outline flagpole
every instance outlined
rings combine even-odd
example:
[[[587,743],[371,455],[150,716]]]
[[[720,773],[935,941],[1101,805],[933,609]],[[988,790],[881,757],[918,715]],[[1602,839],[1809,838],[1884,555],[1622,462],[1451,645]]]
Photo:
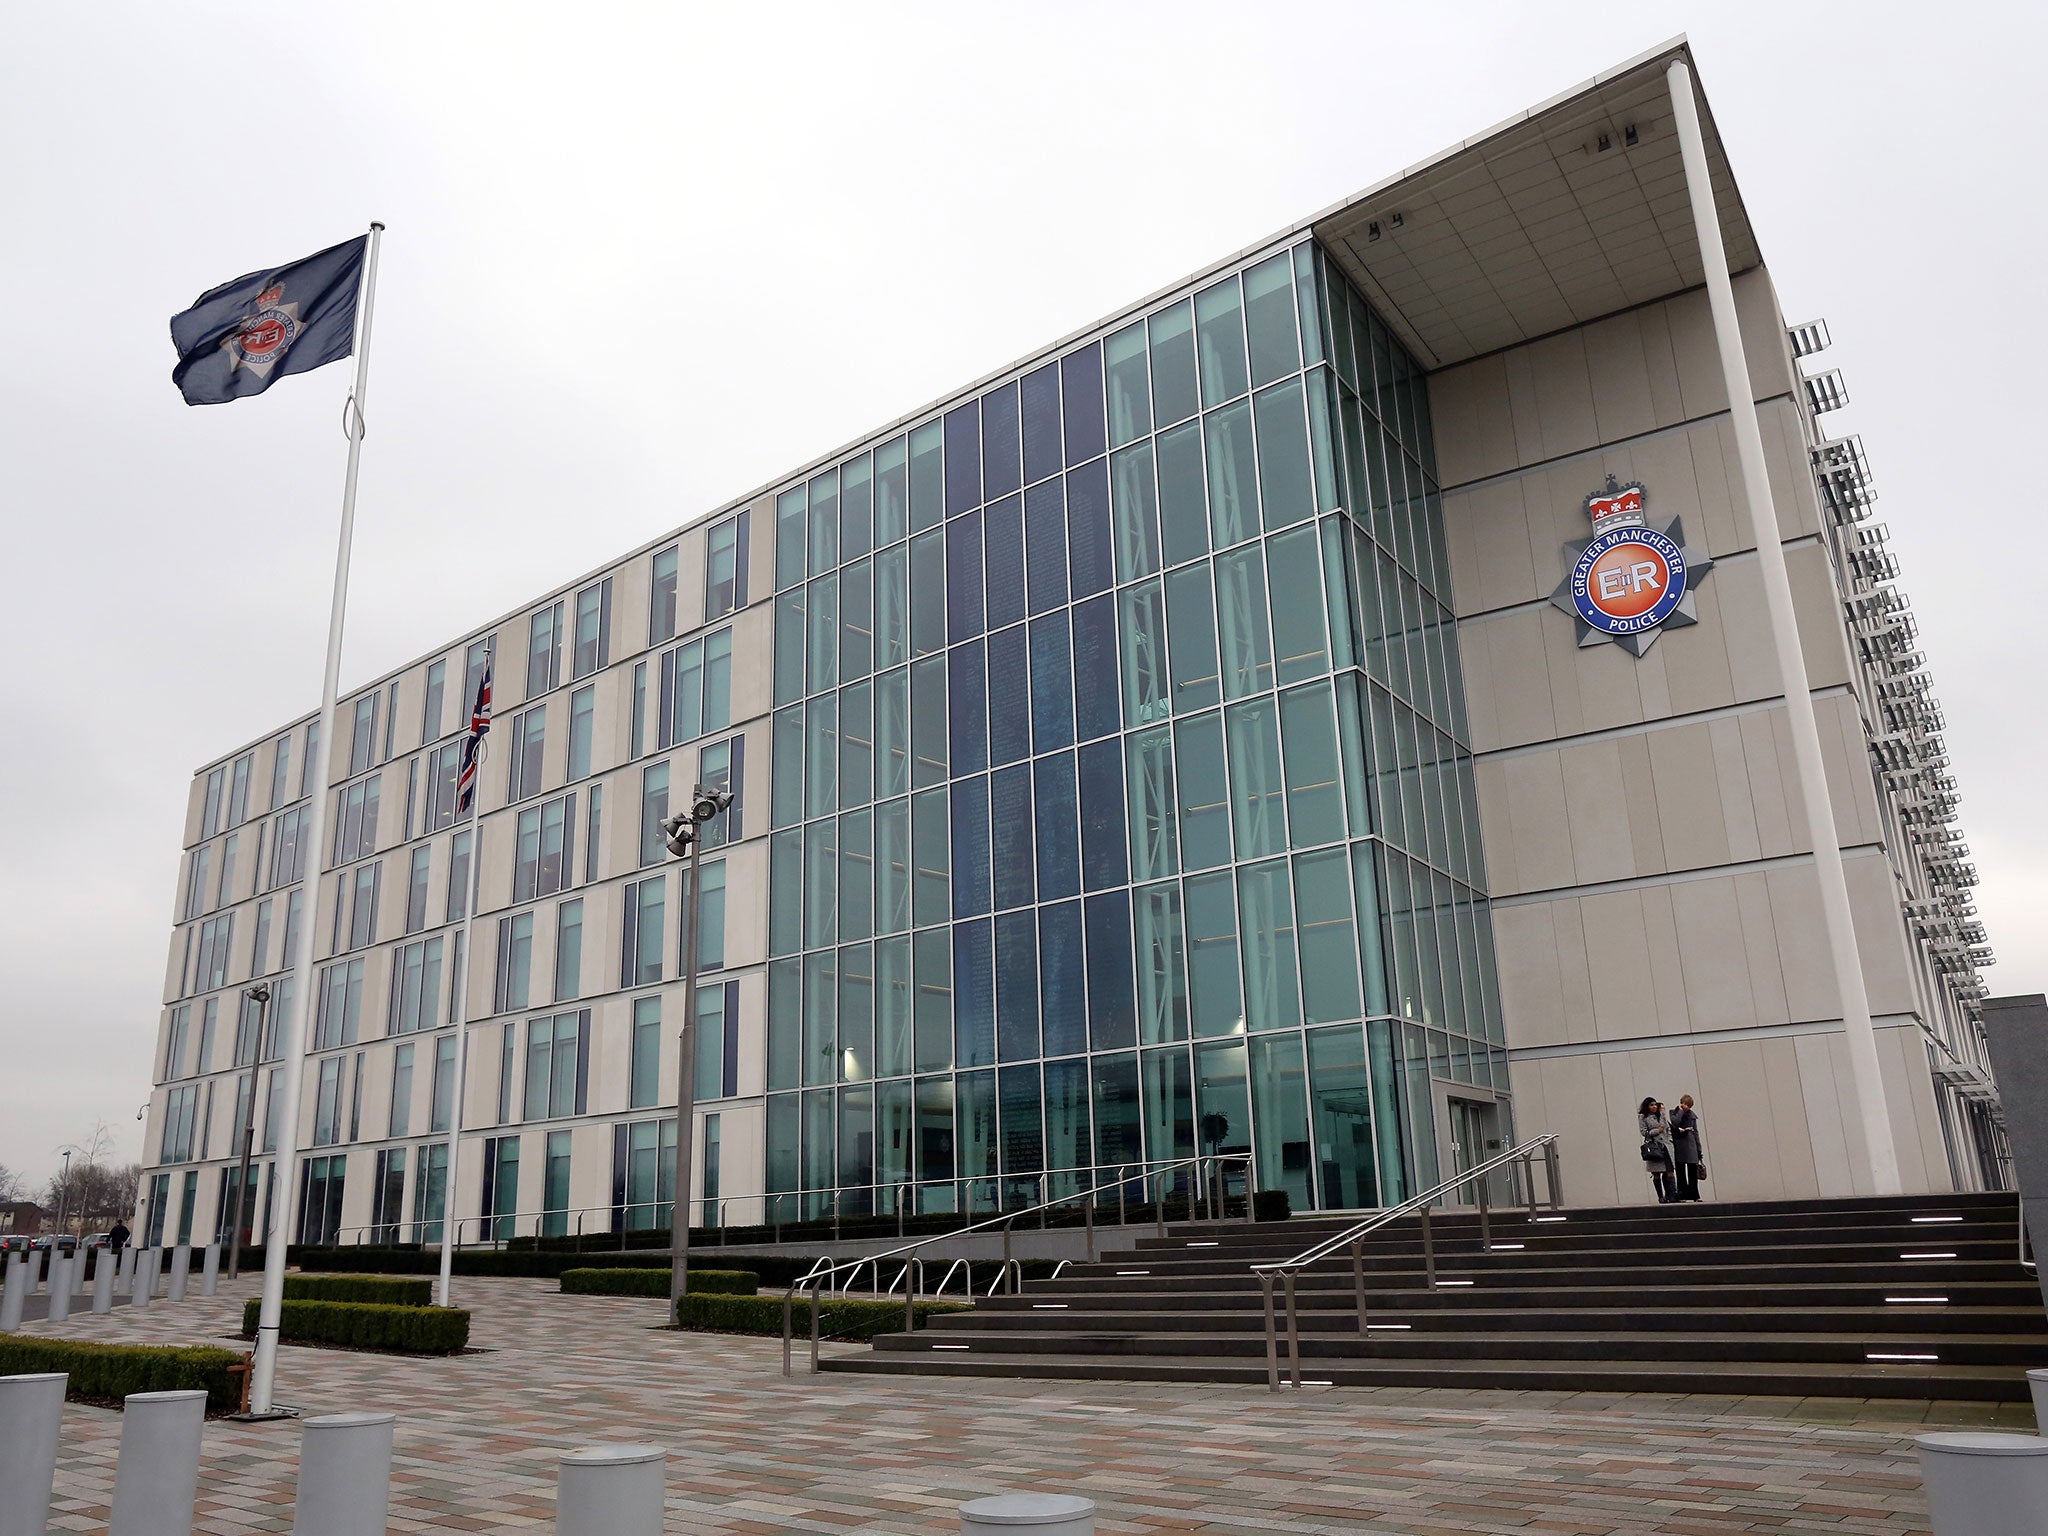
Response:
[[[471,787],[469,865],[457,978],[457,1025],[450,1129],[448,1133],[448,1165],[444,1186],[443,1237],[440,1259],[438,1306],[452,1306],[452,1256],[458,1234],[455,1221],[459,1158],[459,1135],[462,1124],[466,1078],[466,1054],[469,980],[473,964],[473,928],[480,890],[480,819],[484,738],[476,741],[475,773]],[[483,676],[490,677],[492,667],[492,643],[486,640]]]
[[[265,1264],[249,1396],[251,1415],[271,1414],[284,1275],[297,1182],[297,1147],[305,1053],[313,1011],[314,934],[317,927],[326,838],[329,791],[327,767],[334,746],[339,671],[346,605],[378,259],[383,223],[370,223],[356,377],[344,425],[349,444],[323,678],[318,747],[306,764],[312,787],[307,873],[302,880],[302,910],[293,959],[294,993],[291,1008],[280,1023],[284,1079],[272,1186],[276,1195],[265,1234]]]

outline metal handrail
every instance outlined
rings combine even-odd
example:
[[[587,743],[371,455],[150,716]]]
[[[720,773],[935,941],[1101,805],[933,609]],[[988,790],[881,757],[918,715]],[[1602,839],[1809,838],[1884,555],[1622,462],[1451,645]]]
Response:
[[[810,1300],[810,1354],[813,1373],[819,1366],[821,1293],[840,1272],[856,1274],[863,1265],[875,1265],[875,1296],[881,1299],[879,1261],[903,1257],[906,1261],[904,1303],[906,1332],[915,1330],[915,1298],[921,1293],[924,1261],[917,1250],[1000,1226],[1003,1238],[1003,1253],[997,1276],[986,1295],[993,1296],[1000,1285],[1011,1284],[1013,1295],[1022,1289],[1022,1263],[1011,1255],[1011,1233],[1018,1218],[1042,1213],[1077,1200],[1084,1202],[1087,1259],[1095,1259],[1095,1195],[1114,1189],[1120,1194],[1133,1180],[1126,1170],[1116,1177],[1015,1211],[995,1214],[969,1225],[841,1264],[822,1258],[788,1287],[783,1300],[783,1375],[791,1375],[795,1298],[803,1290]],[[1141,1165],[1153,1170],[1138,1175],[1143,1183],[1186,1168],[1195,1171],[1189,1205],[1203,1200],[1215,1211],[1226,1165],[1242,1165],[1247,1181],[1244,1221],[1252,1221],[1251,1153],[1216,1153],[1158,1165]],[[1163,1183],[1154,1209],[1158,1231],[1164,1235],[1166,1187]],[[957,1258],[940,1281],[941,1292],[955,1270],[969,1261]],[[973,1299],[971,1264],[968,1269],[966,1295]],[[1205,1191],[1204,1167],[1213,1168]],[[851,1291],[851,1277],[840,1291],[842,1296]],[[1118,1165],[1123,1171],[1140,1164]]]
[[[1411,1211],[1419,1212],[1426,1279],[1430,1290],[1438,1289],[1430,1214],[1435,1201],[1476,1181],[1482,1253],[1492,1249],[1487,1181],[1494,1170],[1520,1164],[1528,1213],[1533,1219],[1537,1205],[1533,1161],[1542,1152],[1549,1207],[1555,1212],[1561,1201],[1555,1133],[1546,1133],[1506,1150],[1401,1203],[1374,1213],[1289,1259],[1252,1264],[1251,1268],[1262,1289],[1270,1390],[1280,1387],[1275,1281],[1282,1283],[1292,1386],[1302,1386],[1302,1358],[1295,1279],[1302,1270],[1349,1246],[1359,1338],[1369,1337],[1362,1240]]]

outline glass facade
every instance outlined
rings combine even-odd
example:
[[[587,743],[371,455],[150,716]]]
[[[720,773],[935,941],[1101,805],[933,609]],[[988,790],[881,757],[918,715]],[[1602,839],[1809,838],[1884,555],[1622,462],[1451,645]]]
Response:
[[[1357,293],[1305,242],[1262,258],[783,490],[776,499],[765,1181],[772,1217],[991,1209],[1211,1152],[1249,1154],[1257,1188],[1286,1188],[1297,1208],[1388,1204],[1438,1180],[1431,1080],[1506,1092],[1507,1076],[1424,375]]]

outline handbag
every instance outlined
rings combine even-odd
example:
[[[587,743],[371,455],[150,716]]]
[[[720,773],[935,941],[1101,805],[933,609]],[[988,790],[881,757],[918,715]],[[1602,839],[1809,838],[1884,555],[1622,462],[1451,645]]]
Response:
[[[1697,1182],[1705,1182],[1708,1176],[1706,1164],[1702,1161],[1694,1164],[1694,1175]]]

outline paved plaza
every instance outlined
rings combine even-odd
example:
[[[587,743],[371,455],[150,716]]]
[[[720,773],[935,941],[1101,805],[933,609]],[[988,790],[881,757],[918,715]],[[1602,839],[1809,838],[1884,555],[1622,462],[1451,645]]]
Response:
[[[668,1532],[954,1532],[959,1503],[1001,1490],[1078,1491],[1098,1501],[1103,1532],[1299,1533],[1650,1532],[1818,1531],[1903,1533],[1928,1529],[1911,1436],[1924,1425],[2033,1428],[2027,1406],[1342,1388],[1276,1395],[1249,1387],[780,1375],[780,1341],[664,1331],[661,1300],[559,1295],[552,1280],[461,1279],[457,1300],[475,1311],[471,1355],[420,1359],[285,1346],[277,1397],[309,1413],[387,1408],[399,1415],[390,1513],[393,1532],[552,1527],[556,1452],[596,1442],[657,1442],[668,1449]],[[290,1530],[299,1431],[292,1423],[207,1425],[196,1529],[222,1535]],[[103,1530],[108,1519],[121,1420],[111,1410],[68,1406],[50,1529]],[[203,1298],[25,1330],[132,1342],[231,1342],[253,1275]]]

